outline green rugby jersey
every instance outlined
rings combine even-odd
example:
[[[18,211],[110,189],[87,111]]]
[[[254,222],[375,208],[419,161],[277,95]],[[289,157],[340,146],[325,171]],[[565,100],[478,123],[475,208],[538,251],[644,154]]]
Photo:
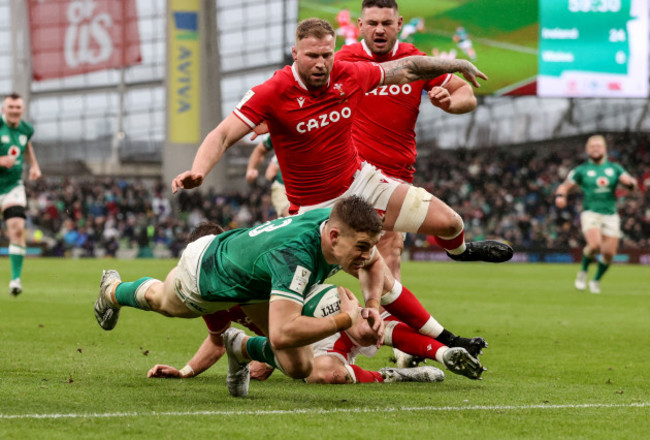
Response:
[[[621,165],[604,160],[603,164],[597,164],[592,161],[587,161],[573,169],[568,175],[567,180],[580,186],[584,194],[583,206],[583,210],[591,211],[602,214],[610,215],[617,213],[615,190],[618,184],[619,177],[626,172]]]
[[[6,194],[13,188],[22,182],[22,176],[24,156],[28,143],[34,132],[33,125],[21,120],[20,124],[14,128],[9,126],[2,116],[0,119],[0,156],[10,155],[17,157],[14,165],[10,168],[0,167],[0,194]]]
[[[271,294],[281,296],[303,304],[305,296],[312,285],[319,284],[339,270],[341,266],[328,264],[325,260],[321,248],[321,226],[328,218],[332,208],[315,210],[299,215],[272,220],[254,228],[232,230],[219,235],[209,244],[201,258],[198,282],[202,298],[214,302],[232,302],[241,304],[268,301]]]

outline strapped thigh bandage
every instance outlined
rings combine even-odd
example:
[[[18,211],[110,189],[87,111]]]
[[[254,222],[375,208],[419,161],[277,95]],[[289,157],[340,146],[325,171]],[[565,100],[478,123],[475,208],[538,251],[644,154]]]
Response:
[[[406,232],[417,233],[419,229],[423,224],[427,214],[429,205],[433,196],[422,188],[410,186],[406,194],[399,213],[394,225],[393,230],[401,232]]]

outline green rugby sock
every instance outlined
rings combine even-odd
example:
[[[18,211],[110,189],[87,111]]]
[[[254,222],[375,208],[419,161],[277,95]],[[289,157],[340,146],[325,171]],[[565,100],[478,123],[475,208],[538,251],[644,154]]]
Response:
[[[275,368],[278,368],[275,360],[275,356],[268,338],[256,336],[248,339],[246,343],[246,349],[249,357],[253,360],[264,362]]]
[[[24,259],[24,255],[10,254],[11,274],[11,280],[15,279],[20,278],[22,271],[23,263]]]
[[[11,270],[11,278],[12,280],[20,278],[22,271],[23,263],[26,252],[26,247],[14,243],[10,243],[8,247],[8,252],[10,260]]]
[[[609,264],[605,264],[599,260],[596,273],[594,279],[594,281],[599,281],[608,269],[610,265]]]
[[[581,270],[585,272],[588,270],[588,266],[593,262],[593,259],[583,254],[582,256],[581,263]]]
[[[139,287],[144,283],[148,281],[154,279],[150,277],[144,277],[132,282],[123,282],[118,285],[115,291],[115,296],[117,303],[121,306],[128,306],[145,310],[150,310],[147,308],[145,308],[140,305],[136,298],[136,293]]]

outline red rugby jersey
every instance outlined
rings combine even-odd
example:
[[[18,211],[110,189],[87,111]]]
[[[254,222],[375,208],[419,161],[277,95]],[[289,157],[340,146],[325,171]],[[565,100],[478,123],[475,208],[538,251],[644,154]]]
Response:
[[[347,190],[353,179],[353,174],[360,166],[360,160],[352,141],[352,122],[359,103],[365,92],[372,90],[384,81],[384,69],[373,63],[334,62],[328,83],[317,90],[309,90],[299,76],[295,66],[288,66],[276,72],[272,78],[250,90],[236,107],[234,114],[252,128],[264,121],[268,123],[272,141],[282,173],[288,198],[294,204],[300,206],[316,204],[335,198]]]
[[[376,166],[389,176],[412,182],[416,155],[415,126],[419,111],[423,89],[428,91],[437,86],[442,86],[448,82],[451,74],[444,74],[432,80],[423,80],[401,85],[383,85],[365,94],[355,115],[352,133],[353,139],[361,158]],[[408,56],[425,54],[411,44],[398,42],[390,53],[380,56],[373,54],[362,40],[355,44],[344,46],[336,53],[336,60],[357,62],[362,61],[370,61],[379,63],[403,58]]]

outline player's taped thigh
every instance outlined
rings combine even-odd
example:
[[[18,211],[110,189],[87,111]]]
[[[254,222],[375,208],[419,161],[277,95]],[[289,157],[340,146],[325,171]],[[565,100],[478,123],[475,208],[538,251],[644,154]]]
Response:
[[[3,211],[3,217],[5,221],[11,218],[21,218],[26,219],[26,207],[22,206],[15,205],[8,208]]]
[[[427,215],[429,206],[433,197],[432,195],[422,188],[410,186],[405,196],[398,216],[393,227],[394,231],[417,233],[424,222]]]

